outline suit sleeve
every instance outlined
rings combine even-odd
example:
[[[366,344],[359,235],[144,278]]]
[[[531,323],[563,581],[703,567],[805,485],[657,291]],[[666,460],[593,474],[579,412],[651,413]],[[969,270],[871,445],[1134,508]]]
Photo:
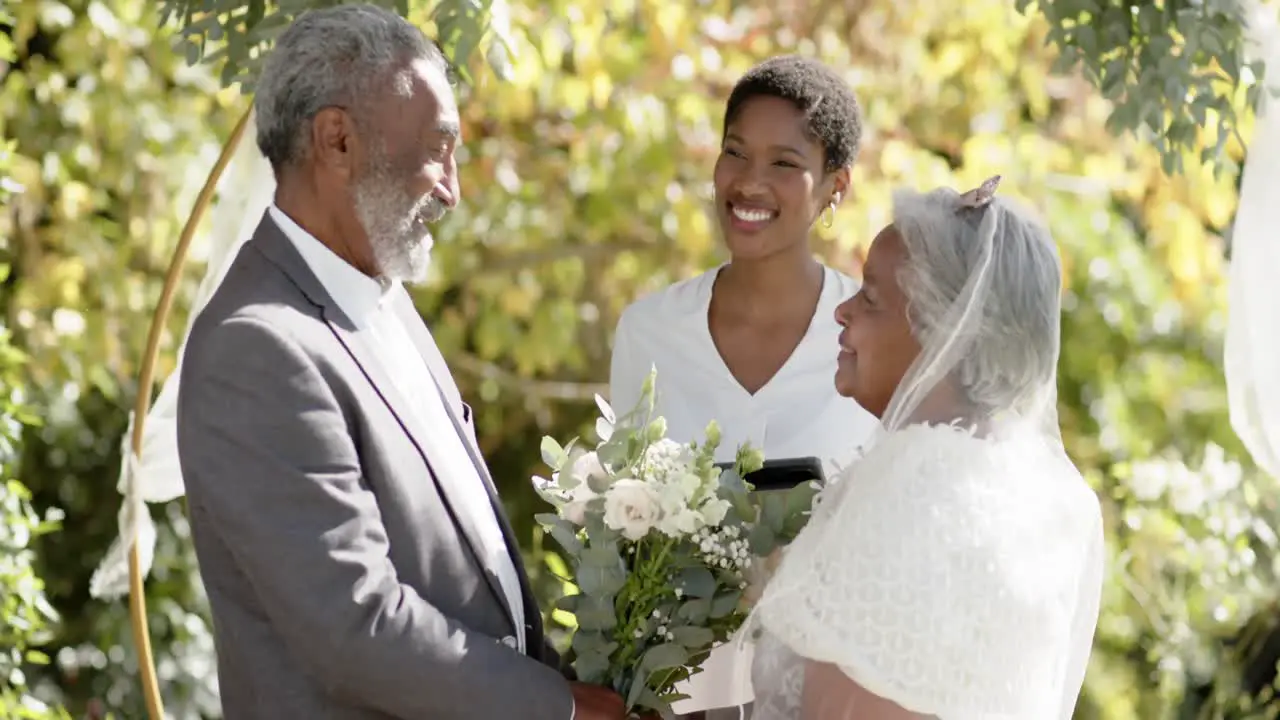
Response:
[[[315,364],[295,342],[256,319],[234,318],[208,329],[184,362],[178,419],[180,459],[198,531],[209,532],[230,550],[236,571],[247,580],[267,617],[298,664],[341,701],[406,720],[514,717],[565,720],[574,711],[569,687],[559,672],[449,618],[396,576],[377,500],[363,479],[358,453],[335,395]]]

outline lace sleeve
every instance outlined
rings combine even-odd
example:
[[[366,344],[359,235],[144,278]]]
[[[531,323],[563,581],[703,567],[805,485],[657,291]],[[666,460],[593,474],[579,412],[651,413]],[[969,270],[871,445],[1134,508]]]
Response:
[[[1056,716],[1083,656],[1072,652],[1077,598],[1097,595],[1097,587],[1084,579],[1086,535],[1096,527],[1097,503],[1083,481],[1038,447],[1002,445],[955,429],[918,426],[884,437],[819,504],[809,528],[795,541],[760,603],[757,616],[765,632],[806,662],[806,684],[825,662],[852,680],[845,693],[825,692],[825,696],[886,700],[910,713],[883,717],[904,718],[933,715],[1006,720]],[[837,707],[813,717],[843,717]],[[1082,615],[1097,614],[1083,605]]]

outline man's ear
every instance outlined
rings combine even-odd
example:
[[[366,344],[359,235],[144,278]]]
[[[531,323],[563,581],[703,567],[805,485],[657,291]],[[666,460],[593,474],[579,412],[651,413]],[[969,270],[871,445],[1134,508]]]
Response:
[[[354,172],[359,146],[359,138],[353,118],[345,110],[335,107],[326,107],[316,114],[311,123],[310,148],[312,157],[317,164],[348,177]]]

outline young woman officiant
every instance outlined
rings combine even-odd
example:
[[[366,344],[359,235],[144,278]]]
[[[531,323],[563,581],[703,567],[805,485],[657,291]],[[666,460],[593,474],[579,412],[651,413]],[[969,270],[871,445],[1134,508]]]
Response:
[[[834,316],[838,304],[858,291],[856,281],[816,260],[810,246],[810,232],[817,221],[829,227],[836,207],[849,193],[850,168],[858,153],[862,116],[855,95],[837,74],[816,60],[786,55],[765,61],[740,78],[727,101],[721,152],[714,169],[715,212],[731,261],[636,301],[623,312],[616,329],[611,368],[611,403],[620,414],[634,408],[651,367],[658,369],[657,413],[666,419],[670,439],[683,442],[700,438],[708,422],[716,419],[723,433],[720,461],[731,461],[735,447],[748,440],[772,459],[817,457],[830,475],[834,466],[847,464],[853,451],[875,426],[876,420],[853,400],[839,396],[834,387],[839,329]],[[676,690],[691,697],[675,705],[675,711],[712,719],[750,717],[752,650],[731,642],[715,650],[701,672]]]

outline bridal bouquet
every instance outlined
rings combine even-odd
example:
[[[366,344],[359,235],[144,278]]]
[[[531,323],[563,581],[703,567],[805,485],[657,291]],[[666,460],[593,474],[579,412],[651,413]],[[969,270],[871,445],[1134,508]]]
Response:
[[[535,518],[563,549],[578,593],[561,598],[556,607],[574,614],[578,625],[572,641],[574,669],[580,681],[610,686],[624,696],[629,711],[647,710],[669,715],[672,703],[685,697],[674,692],[674,685],[697,672],[714,647],[725,642],[743,623],[748,612],[743,597],[752,564],[795,536],[806,522],[816,488],[805,484],[781,494],[754,495],[743,477],[762,466],[762,453],[746,444],[738,448],[733,469],[724,471],[713,463],[721,434],[713,421],[701,442],[682,444],[667,438],[664,418],[653,417],[655,372],[650,372],[638,407],[619,419],[603,398],[595,397],[602,416],[595,422],[598,441],[593,450],[575,440],[564,446],[549,436],[542,440],[543,460],[554,470],[550,480],[534,477],[536,491],[556,509]]]

